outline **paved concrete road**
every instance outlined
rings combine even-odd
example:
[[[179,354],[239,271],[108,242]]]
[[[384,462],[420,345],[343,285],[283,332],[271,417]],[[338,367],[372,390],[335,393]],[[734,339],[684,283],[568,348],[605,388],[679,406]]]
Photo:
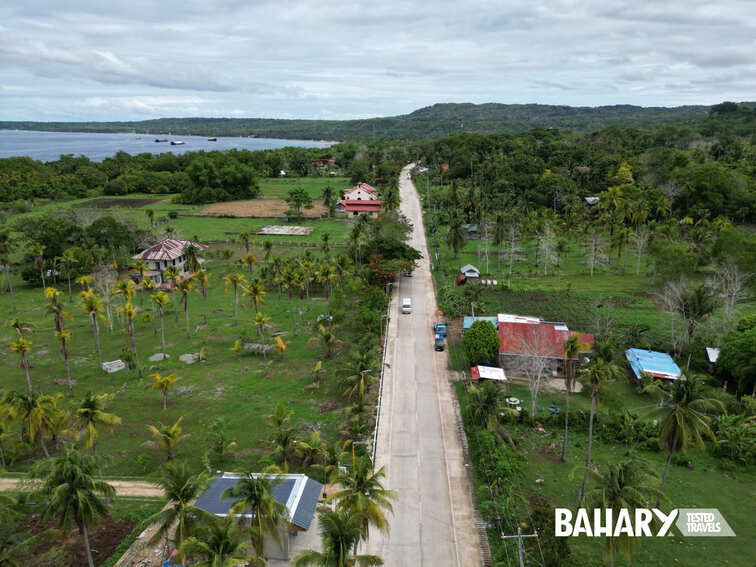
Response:
[[[477,534],[473,524],[472,503],[464,466],[447,366],[447,353],[434,352],[432,325],[436,318],[437,307],[430,272],[420,204],[414,186],[409,177],[410,165],[403,169],[400,180],[401,210],[416,227],[409,243],[422,252],[423,257],[412,277],[401,277],[393,294],[387,351],[388,368],[384,378],[383,400],[375,464],[386,467],[387,486],[397,492],[390,534],[371,533],[367,552],[378,554],[388,566],[466,567],[480,565]],[[402,297],[411,297],[413,305],[412,314],[401,314],[400,307]]]

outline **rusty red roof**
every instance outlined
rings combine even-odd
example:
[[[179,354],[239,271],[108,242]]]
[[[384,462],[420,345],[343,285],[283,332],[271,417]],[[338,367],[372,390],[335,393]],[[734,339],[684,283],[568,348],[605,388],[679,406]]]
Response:
[[[208,248],[208,246],[195,242],[186,240],[170,239],[164,239],[153,246],[137,254],[132,258],[146,260],[172,260],[181,256],[184,247],[190,245],[200,249],[200,250]]]
[[[368,184],[363,182],[358,182],[354,188],[351,190],[360,188],[362,189],[369,193],[378,195],[376,194],[378,193],[375,188]]]
[[[546,323],[512,322],[504,322],[500,321],[498,325],[500,344],[499,350],[501,354],[512,354],[558,358],[564,358],[563,344],[574,332],[562,324]],[[591,345],[595,342],[592,334],[579,334],[579,340]]]
[[[381,201],[377,200],[341,200],[337,203],[344,206],[345,210],[351,212],[355,211],[362,212],[379,212],[381,208]]]

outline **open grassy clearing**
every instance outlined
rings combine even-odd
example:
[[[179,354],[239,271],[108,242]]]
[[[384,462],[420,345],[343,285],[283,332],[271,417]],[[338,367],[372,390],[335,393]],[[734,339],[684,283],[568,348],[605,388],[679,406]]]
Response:
[[[299,336],[293,335],[289,302],[286,293],[279,299],[277,290],[269,286],[261,311],[272,318],[266,339],[270,344],[272,332],[281,332],[288,348],[283,356],[271,355],[266,363],[261,356],[248,354],[236,355],[229,349],[245,328],[256,343],[257,332],[250,323],[252,311],[240,297],[239,327],[233,326],[233,292],[225,293],[221,276],[232,271],[243,271],[238,263],[209,258],[207,266],[212,278],[207,301],[208,325],[202,323],[202,296],[193,293],[189,301],[191,338],[186,338],[183,312],[167,314],[165,322],[168,360],[149,363],[148,357],[160,351],[160,336],[153,331],[153,323],[136,320],[136,343],[141,362],[147,372],[176,373],[182,378],[170,390],[168,410],[162,411],[160,391],[149,389],[150,379],[138,378],[136,370],[105,374],[98,370],[91,328],[75,297],[74,304],[65,308],[76,317],[68,325],[73,334],[70,346],[75,400],[64,400],[64,405],[78,401],[87,391],[116,394],[108,409],[123,418],[123,424],[113,433],[103,432],[98,441],[98,453],[106,455],[103,473],[122,476],[144,476],[156,471],[162,459],[160,454],[141,445],[150,438],[146,425],[172,424],[183,415],[183,432],[192,436],[179,447],[177,457],[186,459],[197,469],[206,449],[206,428],[215,417],[228,418],[230,436],[237,441],[235,466],[251,465],[268,452],[266,443],[269,433],[264,418],[280,400],[295,411],[294,421],[305,434],[320,428],[328,439],[334,438],[339,425],[342,401],[329,385],[314,391],[307,389],[315,362],[323,358],[322,349],[308,344],[309,325],[327,309],[325,299],[316,296],[307,301],[294,300],[296,310],[302,309],[305,325],[299,325]],[[66,378],[51,318],[45,316],[42,289],[24,287],[19,279],[16,283],[19,318],[37,325],[30,357],[31,375],[35,388],[42,393],[65,391],[65,387],[54,382]],[[114,310],[122,304],[120,296],[113,299],[113,333],[101,322],[101,341],[104,360],[119,359],[129,340]],[[4,348],[0,354],[0,389],[25,390],[24,374],[16,355]],[[208,361],[187,365],[177,359],[181,354],[198,352],[202,346],[208,349]],[[0,330],[0,341],[5,347],[13,338],[13,330],[4,326]],[[10,298],[6,292],[0,295],[0,312],[10,314]],[[337,360],[325,360],[326,375],[332,376],[339,366]],[[65,286],[59,282],[63,301],[68,302]],[[291,254],[291,249],[275,248],[277,254]],[[341,330],[343,338],[348,339],[349,325]],[[144,308],[150,309],[149,296],[144,296]],[[139,307],[143,300],[139,295],[133,302]],[[261,258],[264,251],[252,249]]]
[[[747,467],[720,467],[724,462],[694,448],[686,456],[694,468],[671,466],[664,492],[671,501],[665,508],[719,508],[736,534],[736,538],[682,538],[677,535],[662,539],[643,539],[633,554],[633,564],[655,567],[697,564],[703,556],[713,565],[749,565],[753,557],[751,542],[756,538],[756,527],[753,523],[751,507],[743,504],[756,498],[756,471]],[[531,494],[539,493],[549,498],[555,506],[572,508],[576,506],[582,475],[587,439],[586,427],[572,424],[566,464],[559,461],[563,428],[560,418],[556,423],[545,423],[546,434],[539,434],[526,425],[508,424],[507,428],[516,440],[522,467],[521,473],[512,479],[522,505],[517,517],[527,518],[526,502]],[[592,448],[592,458],[601,471],[609,464],[631,458],[645,459],[657,474],[662,475],[667,453],[605,442],[600,438],[601,418],[627,410],[640,414],[654,405],[654,399],[636,392],[627,382],[619,381],[602,394]],[[605,564],[602,559],[603,539],[580,537],[568,539],[573,555],[572,564],[599,567]],[[546,422],[551,402],[564,408],[564,394],[542,391],[538,398],[540,420]],[[589,392],[571,395],[570,406],[574,422],[579,412],[588,412],[590,407]],[[521,398],[523,407],[529,407],[530,394],[526,386],[514,384],[508,387],[509,394]],[[466,397],[463,383],[457,383],[458,396],[464,405]],[[508,552],[516,558],[516,545],[513,541]],[[538,558],[538,548],[534,546],[528,551]],[[621,557],[616,562],[617,566],[629,564]],[[491,532],[489,538],[499,535]]]
[[[300,188],[306,190],[310,197],[315,199],[320,197],[324,188],[328,186],[333,187],[336,196],[343,190],[353,186],[348,177],[334,176],[330,177],[307,177],[263,178],[256,180],[261,189],[261,197],[273,197],[285,200],[290,190]]]

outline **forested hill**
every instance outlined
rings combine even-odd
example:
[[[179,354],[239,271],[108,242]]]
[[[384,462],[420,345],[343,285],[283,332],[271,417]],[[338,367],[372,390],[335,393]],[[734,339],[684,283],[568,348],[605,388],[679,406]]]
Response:
[[[290,120],[250,118],[164,118],[152,120],[123,122],[0,122],[0,129],[93,132],[132,132],[157,134],[224,136],[247,136],[292,139],[348,140],[378,138],[432,138],[456,132],[495,133],[524,131],[539,127],[565,129],[581,132],[593,131],[609,125],[630,126],[643,126],[705,118],[710,112],[710,106],[646,107],[623,105],[595,107],[578,107],[529,104],[496,104],[446,103],[419,109],[407,115],[359,120]]]

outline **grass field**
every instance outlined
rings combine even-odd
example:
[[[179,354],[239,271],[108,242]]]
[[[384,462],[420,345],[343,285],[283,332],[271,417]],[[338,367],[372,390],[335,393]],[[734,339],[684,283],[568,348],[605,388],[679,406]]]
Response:
[[[743,504],[756,500],[756,471],[751,467],[719,468],[723,463],[695,448],[686,455],[694,468],[671,466],[664,492],[670,500],[666,508],[718,508],[736,533],[736,538],[683,538],[677,535],[663,539],[643,539],[633,553],[633,564],[654,567],[666,567],[670,565],[701,565],[705,556],[707,565],[752,565],[755,559],[751,543],[756,537],[756,526],[752,521],[752,507]],[[581,468],[585,462],[586,438],[585,427],[571,430],[567,463],[558,462],[563,430],[559,424],[546,425],[547,434],[537,434],[533,428],[521,425],[508,425],[511,435],[517,439],[522,468],[521,473],[512,480],[523,503],[534,493],[544,494],[557,506],[575,509],[582,477]],[[595,434],[591,456],[601,471],[606,465],[630,458],[645,459],[660,476],[667,458],[664,452],[628,448],[621,444],[605,443]],[[617,382],[602,397],[599,418],[626,408],[640,414],[655,403],[649,397],[638,393],[625,382]],[[568,540],[574,556],[570,564],[593,567],[606,565],[602,559],[603,539],[580,537]],[[537,405],[542,416],[548,415],[548,408],[552,402],[564,408],[564,394],[541,392]],[[580,411],[587,412],[590,406],[589,394],[585,392],[571,395],[571,415]],[[509,389],[510,394],[521,399],[523,407],[529,407],[530,394],[526,386],[512,385]],[[457,392],[464,405],[465,396],[463,384],[457,383]],[[516,545],[513,541],[508,552],[516,558]],[[615,562],[618,566],[628,564],[622,557]],[[537,546],[529,550],[538,559]],[[524,506],[519,515],[526,517],[527,512]]]
[[[108,410],[122,417],[124,423],[113,433],[103,432],[98,441],[98,452],[105,456],[104,474],[145,476],[156,470],[162,459],[160,454],[141,445],[149,439],[148,424],[172,424],[183,415],[183,432],[192,436],[180,446],[177,456],[198,467],[206,447],[206,427],[216,417],[227,417],[230,436],[237,441],[235,466],[251,465],[268,452],[266,443],[269,433],[264,417],[280,401],[295,411],[294,421],[305,434],[321,428],[328,439],[334,437],[342,415],[337,411],[342,402],[327,386],[315,391],[307,389],[315,362],[323,358],[322,349],[308,344],[309,327],[317,316],[326,312],[326,302],[319,296],[303,303],[295,298],[296,310],[302,306],[305,323],[297,337],[293,334],[287,294],[279,300],[277,290],[269,288],[261,311],[272,318],[267,341],[273,332],[281,332],[288,347],[283,356],[277,354],[264,361],[262,357],[249,354],[238,356],[229,350],[244,328],[251,329],[251,311],[240,298],[239,327],[233,326],[233,292],[224,292],[222,275],[241,269],[237,263],[208,258],[207,267],[212,277],[207,301],[208,325],[202,326],[202,300],[199,294],[192,295],[189,302],[191,337],[186,337],[183,311],[176,318],[170,312],[165,319],[168,360],[149,363],[148,357],[160,351],[160,337],[154,333],[152,323],[136,321],[137,349],[146,372],[177,373],[180,378],[169,393],[168,410],[162,411],[160,391],[150,389],[148,377],[138,378],[136,370],[105,374],[98,370],[91,328],[75,297],[74,304],[66,306],[76,319],[67,323],[73,334],[70,346],[75,400],[65,399],[64,405],[72,404],[88,391],[116,394]],[[54,381],[66,377],[51,318],[45,316],[42,289],[25,287],[19,278],[15,283],[19,318],[37,325],[30,356],[31,377],[36,389],[44,394],[66,390]],[[0,366],[0,389],[25,390],[24,373],[15,354],[5,348],[13,338],[13,330],[4,326],[0,328]],[[114,311],[122,300],[117,296],[113,301],[113,332],[101,322],[101,341],[104,361],[118,359],[129,340]],[[197,352],[203,346],[208,348],[208,361],[189,365],[177,360],[180,354]],[[10,298],[6,292],[0,295],[0,312],[10,317]],[[328,375],[333,375],[339,364],[335,359],[324,363]],[[293,254],[291,249],[275,247],[275,254]],[[144,298],[137,296],[133,304],[140,306]],[[348,340],[348,325],[341,331]],[[260,258],[262,250],[252,249]],[[149,298],[145,297],[145,307],[149,308]]]

